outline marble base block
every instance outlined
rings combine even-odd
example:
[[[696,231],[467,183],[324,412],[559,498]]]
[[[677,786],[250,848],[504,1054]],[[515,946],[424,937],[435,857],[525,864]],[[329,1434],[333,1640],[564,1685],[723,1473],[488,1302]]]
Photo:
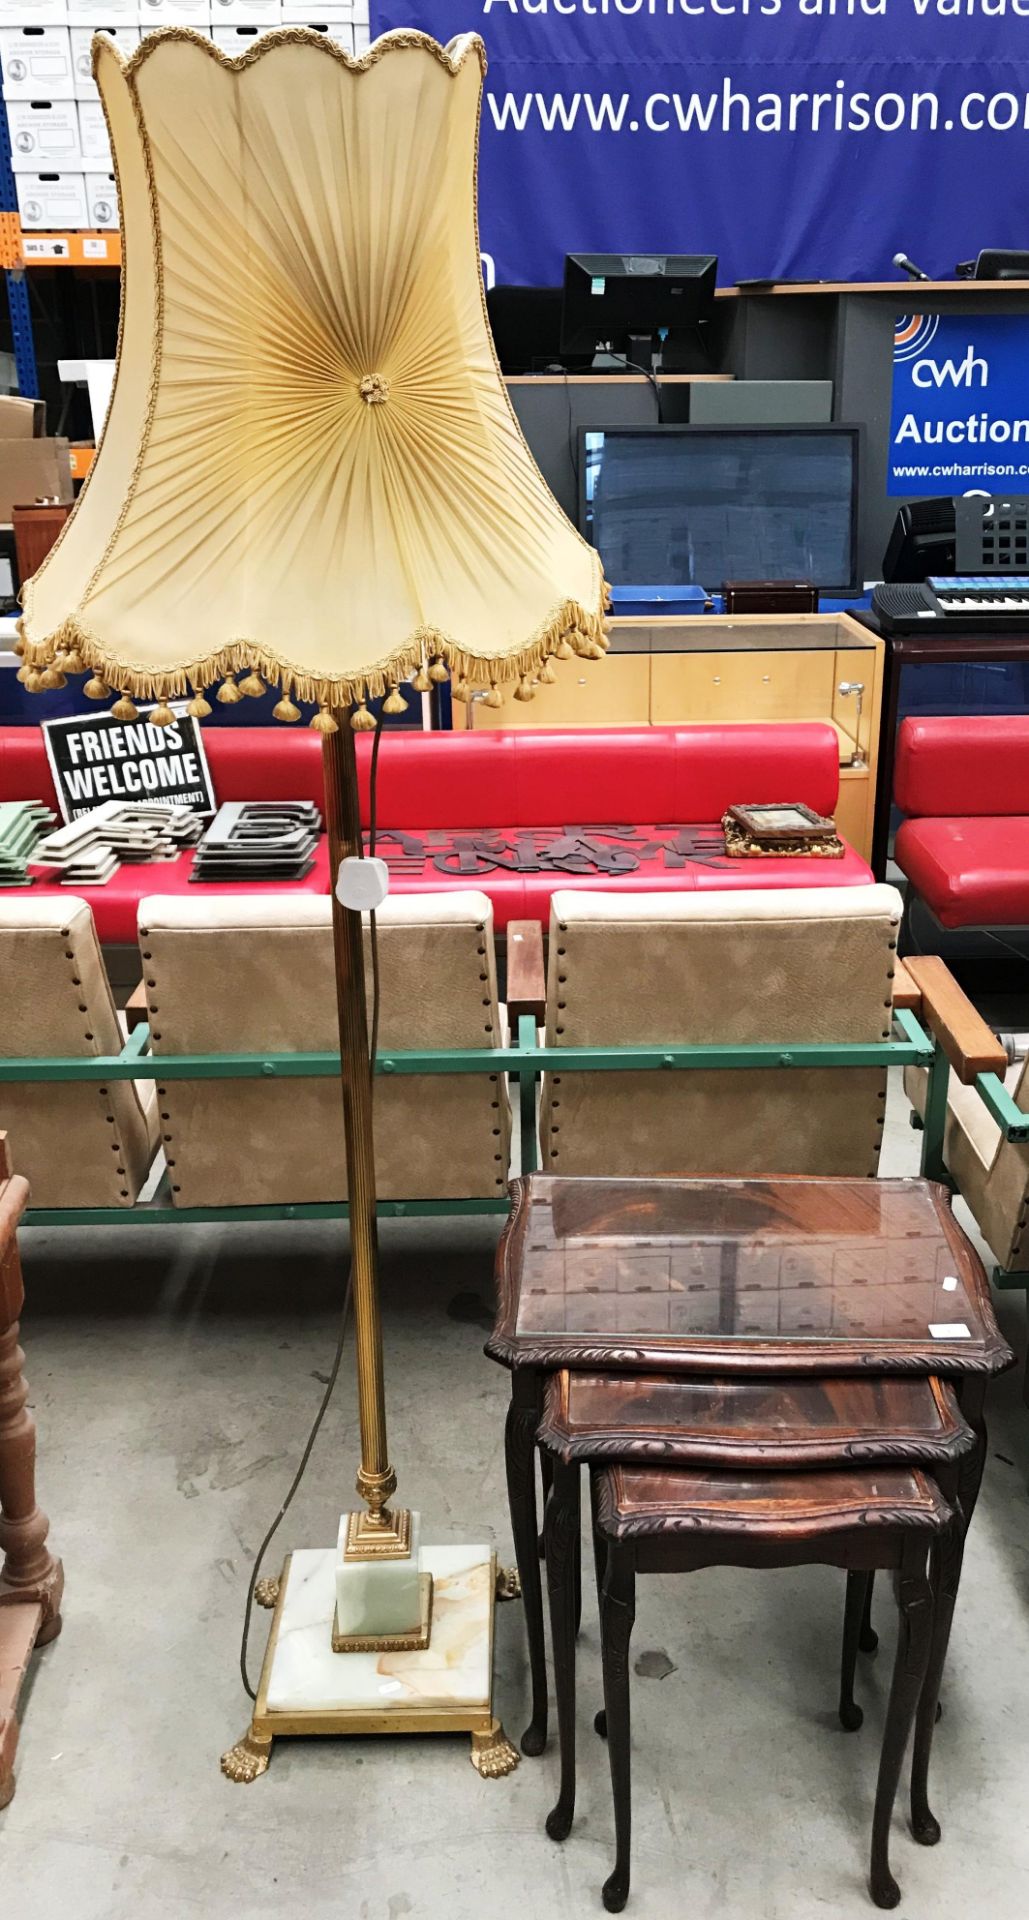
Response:
[[[464,1714],[469,1727],[489,1715],[492,1686],[492,1622],[495,1563],[491,1548],[482,1545],[427,1547],[422,1552],[422,1569],[434,1577],[434,1605],[430,1648],[420,1651],[334,1654],[331,1647],[332,1612],[337,1600],[334,1576],[337,1553],[332,1548],[293,1551],[276,1629],[269,1650],[258,1713],[266,1732],[351,1731],[375,1732],[412,1722],[412,1716],[436,1716],[434,1727],[443,1731]]]
[[[347,1559],[345,1551],[348,1514],[341,1516],[335,1571],[337,1626],[341,1636],[382,1636],[416,1632],[421,1622],[421,1588],[420,1514],[412,1512],[410,1518],[410,1553],[404,1558]]]

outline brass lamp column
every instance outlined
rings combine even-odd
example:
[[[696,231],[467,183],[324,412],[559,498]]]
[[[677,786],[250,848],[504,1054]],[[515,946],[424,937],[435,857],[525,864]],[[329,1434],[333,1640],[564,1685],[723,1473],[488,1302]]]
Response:
[[[367,1022],[362,915],[342,905],[333,890],[333,922],[351,1244],[353,1309],[356,1342],[361,1459],[355,1487],[368,1506],[367,1515],[350,1515],[347,1550],[357,1556],[366,1542],[383,1554],[394,1541],[397,1553],[405,1552],[410,1533],[409,1514],[392,1515],[387,1504],[397,1485],[387,1448],[381,1315],[379,1295],[372,1082]],[[348,712],[336,713],[336,730],[322,736],[330,875],[338,875],[342,859],[362,854],[355,742]]]

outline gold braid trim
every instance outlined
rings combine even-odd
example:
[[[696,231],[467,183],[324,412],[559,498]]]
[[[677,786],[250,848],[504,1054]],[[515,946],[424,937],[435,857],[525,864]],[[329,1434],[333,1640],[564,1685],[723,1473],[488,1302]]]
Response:
[[[25,646],[24,663],[31,668],[46,668],[59,653],[77,650],[85,668],[136,700],[179,698],[208,687],[221,678],[256,669],[270,685],[302,702],[341,707],[384,696],[393,684],[414,674],[426,658],[440,659],[473,690],[485,690],[494,685],[514,685],[526,676],[533,676],[566,640],[582,658],[598,658],[604,651],[604,625],[602,613],[589,614],[575,602],[565,602],[529,640],[508,653],[490,657],[469,653],[437,629],[422,628],[387,659],[351,676],[313,676],[250,640],[236,640],[199,660],[178,667],[159,669],[119,662],[75,615],[68,618],[50,635],[38,642],[26,636],[22,620],[17,625]]]
[[[487,70],[486,48],[480,36],[471,32],[458,36],[444,46],[431,36],[416,29],[394,29],[376,39],[363,55],[354,57],[327,36],[302,26],[285,26],[264,31],[242,55],[230,56],[195,28],[172,25],[146,32],[139,46],[126,58],[116,43],[101,39],[99,43],[117,56],[127,76],[134,74],[155,51],[160,42],[180,41],[197,45],[227,71],[240,72],[268,55],[276,46],[294,44],[317,46],[320,52],[356,74],[367,71],[393,49],[423,49],[455,77],[469,57],[477,57],[483,76]],[[98,38],[95,34],[91,48],[95,75]]]

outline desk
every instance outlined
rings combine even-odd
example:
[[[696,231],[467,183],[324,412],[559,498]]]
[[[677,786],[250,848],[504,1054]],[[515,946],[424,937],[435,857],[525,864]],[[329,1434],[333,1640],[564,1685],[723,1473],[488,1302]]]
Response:
[[[660,418],[668,424],[683,424],[689,420],[689,392],[693,383],[726,383],[734,377],[728,372],[710,374],[661,376],[656,384],[640,374],[575,374],[507,376],[506,387],[526,440],[546,482],[573,523],[578,524],[579,500],[578,452],[580,428],[603,427],[651,427]]]
[[[944,281],[916,283],[899,279],[895,282],[806,284],[720,290],[712,323],[714,363],[742,380],[831,379],[834,384],[833,420],[861,425],[864,431],[859,492],[858,561],[861,579],[881,578],[882,560],[901,496],[887,497],[885,483],[892,390],[894,327],[897,317],[914,314],[974,315],[995,314],[1024,316],[1029,327],[1029,281]]]

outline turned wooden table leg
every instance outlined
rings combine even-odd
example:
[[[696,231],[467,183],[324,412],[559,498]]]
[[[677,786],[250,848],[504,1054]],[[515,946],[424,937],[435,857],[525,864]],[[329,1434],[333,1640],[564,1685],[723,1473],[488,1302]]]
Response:
[[[41,1607],[43,1615],[37,1639],[39,1646],[53,1639],[60,1630],[60,1607],[63,1579],[60,1564],[47,1549],[48,1521],[35,1499],[35,1423],[26,1406],[28,1391],[23,1372],[24,1355],[18,1343],[18,1324],[16,1320],[0,1332],[0,1550],[5,1554],[0,1571],[0,1610],[7,1604],[35,1601]]]
[[[18,1319],[23,1305],[24,1291],[16,1238],[17,1225],[28,1199],[27,1182],[12,1175],[5,1136],[0,1132],[0,1809],[8,1804],[14,1793],[14,1764],[18,1735],[16,1709],[21,1686],[33,1647],[53,1639],[59,1631],[63,1576],[60,1564],[47,1550],[48,1522],[35,1500],[35,1424],[27,1409],[27,1389],[23,1373],[24,1356],[18,1344]]]

